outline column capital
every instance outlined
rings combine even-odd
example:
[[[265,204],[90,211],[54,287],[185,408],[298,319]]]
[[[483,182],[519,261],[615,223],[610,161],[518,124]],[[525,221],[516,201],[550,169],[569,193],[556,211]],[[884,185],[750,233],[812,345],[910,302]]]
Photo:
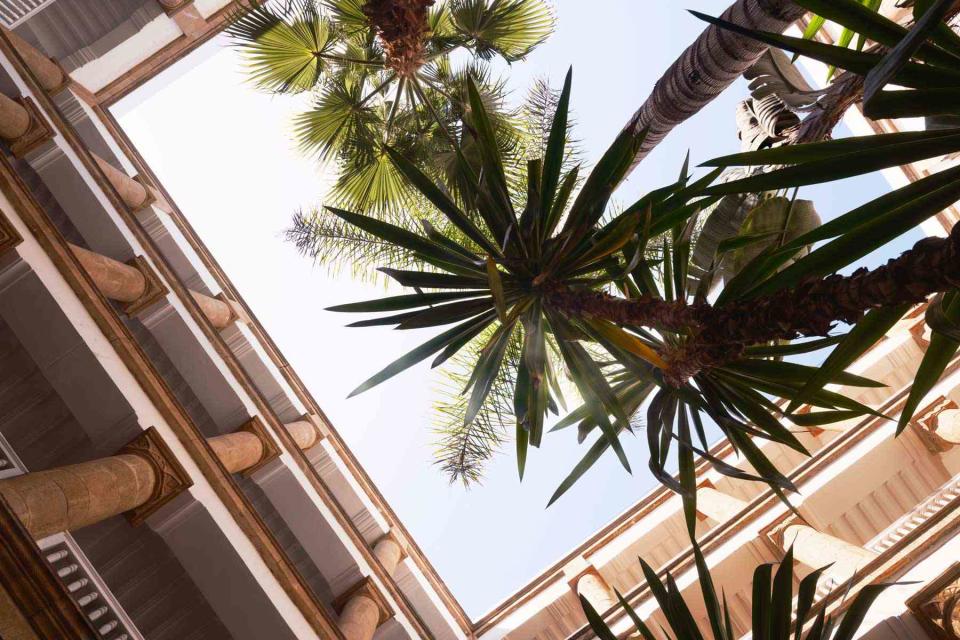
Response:
[[[158,200],[155,190],[151,183],[140,174],[135,175],[130,178],[141,185],[146,193],[146,196],[144,200],[137,209],[138,211],[145,209],[149,206],[156,204]]]
[[[914,614],[931,638],[945,638],[949,640],[960,640],[960,562],[952,564],[946,571],[925,586],[916,594],[906,601],[907,606]]]
[[[332,605],[336,613],[341,614],[349,602],[357,597],[365,597],[373,601],[378,610],[379,615],[377,626],[381,625],[392,617],[394,613],[391,607],[382,594],[380,590],[374,583],[369,576],[365,576],[351,587],[334,599]]]
[[[156,478],[156,484],[149,500],[144,504],[125,513],[128,520],[133,526],[137,526],[160,508],[188,489],[193,484],[192,480],[154,427],[149,427],[120,450],[118,454],[136,455],[146,460],[153,468]]]
[[[29,126],[26,132],[10,144],[10,149],[15,158],[22,158],[31,151],[41,146],[53,138],[54,134],[52,129],[45,119],[34,101],[30,97],[20,96],[12,99],[25,109],[29,118]]]
[[[259,461],[252,466],[242,471],[243,476],[249,476],[280,456],[281,451],[267,431],[262,421],[257,416],[253,416],[236,430],[253,434],[260,440],[263,452]]]
[[[224,292],[220,292],[214,297],[228,306],[231,314],[231,323],[236,322],[248,325],[252,322],[246,311],[240,303],[227,297]]]
[[[804,520],[800,518],[793,512],[788,511],[770,523],[759,532],[759,536],[768,548],[773,552],[776,557],[782,557],[785,552],[785,531],[791,526],[801,524],[805,524]]]
[[[123,312],[130,316],[135,316],[148,307],[167,295],[169,291],[165,284],[160,280],[159,276],[147,260],[142,256],[137,256],[125,263],[143,274],[146,284],[143,294],[138,299],[123,305]]]
[[[3,212],[0,212],[0,255],[2,255],[19,245],[23,240],[21,235],[9,220]]]
[[[193,4],[193,0],[158,0],[158,3],[163,10],[168,16],[172,16],[189,5]]]
[[[954,445],[939,435],[938,430],[940,423],[941,415],[953,417],[960,407],[954,401],[943,396],[940,396],[914,415],[912,425],[920,440],[931,453],[940,454],[950,450]]]
[[[330,434],[329,428],[323,418],[317,414],[308,413],[303,414],[300,420],[308,422],[312,424],[317,433],[318,441],[324,439],[329,438]]]

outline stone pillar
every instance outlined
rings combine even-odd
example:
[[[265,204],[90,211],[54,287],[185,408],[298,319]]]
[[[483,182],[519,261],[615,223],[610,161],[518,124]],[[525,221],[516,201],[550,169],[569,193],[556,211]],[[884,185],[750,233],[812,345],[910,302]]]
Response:
[[[213,297],[194,291],[190,291],[190,293],[211,325],[217,329],[221,330],[229,326],[236,318],[230,305],[223,301]]]
[[[835,576],[850,577],[860,568],[876,557],[874,553],[830,535],[819,531],[807,525],[794,522],[785,524],[782,535],[782,547],[785,551],[792,545],[795,558],[809,567],[816,568],[832,565],[830,573]]]
[[[387,574],[392,576],[404,556],[404,550],[391,531],[379,539],[373,546],[373,553],[387,572]]]
[[[300,420],[285,424],[286,429],[301,450],[308,450],[317,444],[321,439],[321,435],[309,416],[305,416]]]
[[[730,520],[747,506],[747,502],[729,495],[720,491],[708,484],[700,486],[697,491],[697,510],[699,514],[720,523]]]
[[[71,244],[70,248],[102,294],[109,299],[121,302],[134,302],[143,296],[147,288],[147,282],[145,276],[137,268],[78,246]]]
[[[147,262],[138,256],[126,264],[70,243],[71,250],[99,290],[106,298],[123,303],[123,311],[129,315],[134,315],[164,297],[169,292]]]
[[[340,613],[339,626],[345,640],[371,640],[378,627],[391,617],[392,613],[384,599],[369,578],[364,578],[353,587],[339,597],[334,603],[334,608]]]
[[[259,418],[253,417],[246,422],[235,432],[208,438],[207,441],[222,464],[231,473],[252,473],[280,455],[280,451],[267,432]]]
[[[11,30],[3,28],[3,30],[42,88],[51,93],[62,89],[69,83],[69,78],[58,64]]]
[[[257,436],[248,432],[237,432],[208,438],[208,442],[220,461],[229,472],[234,473],[240,472],[250,468],[260,461],[264,452],[263,444]]]
[[[936,417],[936,425],[933,433],[945,442],[951,445],[960,445],[960,409],[951,408],[941,411]]]
[[[594,568],[582,574],[577,580],[576,585],[576,590],[577,594],[583,596],[594,608],[597,612],[602,613],[614,606],[617,602],[615,594],[606,581]]]
[[[40,146],[53,137],[53,132],[31,99],[26,97],[12,98],[0,93],[0,135],[9,145],[11,151],[15,157],[21,158],[28,152]]]
[[[154,196],[151,190],[132,177],[128,175],[97,155],[91,154],[94,159],[107,179],[118,193],[123,201],[131,210],[135,211],[145,208],[154,201]]]
[[[0,481],[0,491],[17,517],[34,538],[39,539],[59,532],[75,530],[123,513],[141,519],[191,485],[189,479],[154,430],[150,429],[121,450],[119,455],[92,461],[20,475]]]
[[[17,139],[24,135],[29,129],[31,120],[29,112],[21,104],[1,93],[0,94],[0,136],[9,142]]]

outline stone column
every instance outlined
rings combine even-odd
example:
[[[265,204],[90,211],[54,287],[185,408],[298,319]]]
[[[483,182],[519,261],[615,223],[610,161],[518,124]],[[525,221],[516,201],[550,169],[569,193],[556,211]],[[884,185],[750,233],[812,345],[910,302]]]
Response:
[[[614,606],[617,602],[614,592],[600,574],[594,568],[579,577],[576,584],[576,590],[577,594],[583,596],[594,608],[597,612],[602,613]]]
[[[223,465],[230,473],[237,473],[249,469],[260,461],[264,453],[263,443],[255,434],[247,432],[237,432],[208,438],[208,442]]]
[[[15,157],[22,158],[29,152],[43,145],[53,137],[53,132],[33,101],[27,97],[10,98],[0,92],[0,135],[8,144],[12,153]]]
[[[97,155],[91,154],[94,159],[107,179],[118,193],[123,201],[131,210],[135,211],[145,208],[154,201],[153,193],[145,186],[132,177],[128,175]]]
[[[280,451],[266,430],[258,417],[252,417],[235,432],[208,438],[207,441],[222,464],[231,473],[252,473],[280,455]]]
[[[3,28],[3,30],[42,88],[49,92],[57,91],[65,87],[69,80],[60,66],[51,59],[11,30]]]
[[[223,329],[229,326],[236,319],[231,307],[225,302],[216,298],[194,291],[190,291],[190,293],[211,325],[217,329]]]
[[[144,432],[115,456],[17,476],[0,481],[0,491],[17,517],[34,538],[39,539],[59,532],[75,530],[123,513],[138,521],[191,485],[189,479],[154,430]]]
[[[798,523],[788,523],[783,530],[782,539],[782,546],[785,551],[792,545],[795,558],[809,567],[816,568],[832,565],[830,573],[835,576],[847,577],[854,574],[857,570],[876,557],[875,554],[859,546],[854,545],[828,534],[819,531],[807,525]]]
[[[392,532],[383,536],[374,544],[373,549],[374,556],[378,559],[389,575],[393,575],[400,562],[404,556],[404,550],[394,536]]]
[[[304,419],[285,424],[286,429],[301,450],[308,450],[317,444],[321,439],[321,435],[313,423],[305,415]]]
[[[29,112],[21,104],[1,93],[0,94],[0,136],[9,142],[13,141],[21,137],[29,130],[31,118]]]
[[[952,445],[960,445],[960,409],[954,409],[950,408],[940,412],[936,418],[936,424],[934,433],[945,442]]]
[[[730,520],[747,506],[747,502],[724,493],[709,485],[703,485],[697,489],[697,510],[699,514],[720,523]]]
[[[145,293],[147,289],[147,280],[143,273],[134,267],[78,246],[71,244],[70,248],[81,264],[103,295],[109,299],[129,303],[139,300]]]
[[[392,616],[390,609],[369,578],[364,578],[352,588],[340,596],[334,603],[335,609],[339,611],[339,626],[345,640],[371,640],[377,628]]]

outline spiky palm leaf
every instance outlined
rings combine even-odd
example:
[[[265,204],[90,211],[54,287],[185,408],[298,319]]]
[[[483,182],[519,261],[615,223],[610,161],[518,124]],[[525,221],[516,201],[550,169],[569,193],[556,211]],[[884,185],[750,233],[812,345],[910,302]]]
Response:
[[[708,570],[699,546],[694,540],[694,546],[702,603],[692,607],[685,599],[674,577],[668,572],[662,579],[653,568],[641,559],[640,563],[649,589],[657,603],[659,612],[667,626],[660,628],[667,640],[736,640],[746,632],[754,638],[769,640],[853,640],[874,601],[890,584],[866,585],[851,601],[839,621],[816,606],[817,586],[825,568],[817,569],[800,580],[796,593],[792,548],[779,564],[762,564],[755,569],[753,576],[752,629],[736,629],[732,622],[734,617],[722,589],[718,588]],[[582,594],[579,599],[590,627],[600,640],[615,640],[619,637],[606,623],[601,615]],[[643,620],[632,606],[617,592],[620,607],[631,622],[636,635],[627,636],[653,640],[661,636],[652,630],[653,622]],[[695,612],[705,610],[709,628],[700,628]]]
[[[337,215],[416,254],[442,272],[386,270],[399,284],[424,292],[405,297],[395,322],[428,322],[452,326],[363,383],[354,393],[361,393],[432,355],[436,366],[481,334],[491,330],[468,383],[467,425],[476,417],[503,365],[506,346],[522,328],[524,356],[518,366],[514,398],[521,442],[539,446],[552,392],[547,380],[547,336],[554,341],[586,404],[563,421],[600,435],[554,497],[560,495],[609,447],[629,469],[618,435],[628,428],[632,408],[645,407],[650,471],[671,489],[686,491],[666,469],[674,456],[682,469],[692,469],[697,454],[710,460],[718,471],[736,478],[766,481],[779,494],[794,487],[774,466],[757,440],[766,440],[805,453],[789,422],[804,427],[877,412],[823,386],[829,383],[857,386],[877,385],[843,370],[916,302],[937,291],[948,292],[930,322],[946,343],[913,387],[922,396],[942,372],[957,345],[960,305],[951,291],[960,277],[960,230],[948,239],[928,239],[885,267],[849,277],[831,275],[960,199],[960,169],[953,168],[885,195],[792,240],[771,244],[723,286],[715,303],[707,304],[708,277],[693,291],[688,289],[691,240],[699,210],[725,195],[779,190],[838,179],[960,150],[960,132],[912,133],[849,139],[740,154],[712,161],[711,166],[783,166],[767,173],[710,187],[719,170],[691,183],[684,168],[677,183],[649,193],[618,214],[604,217],[612,193],[625,175],[642,137],[621,133],[575,195],[572,176],[561,173],[570,85],[568,76],[543,160],[529,163],[525,194],[511,194],[492,126],[478,92],[471,87],[472,135],[482,161],[470,182],[469,208],[462,208],[400,153],[390,153],[398,168],[477,248],[471,250],[443,236],[426,237],[340,210]],[[924,21],[886,58],[773,34],[762,34],[702,16],[722,26],[863,74],[880,73],[893,64],[887,79],[916,92],[880,92],[867,110],[897,107],[918,115],[958,104],[928,88],[949,92],[960,86],[952,40],[925,45],[924,36],[939,37],[934,18]],[[708,454],[705,424],[714,423],[750,466],[747,471]],[[840,342],[821,368],[769,358],[828,348]],[[828,336],[838,319],[857,326],[846,338]],[[600,362],[582,343],[597,343],[607,354]],[[383,304],[373,300],[350,310],[377,312]],[[650,245],[662,249],[657,265],[646,259]],[[801,258],[808,244],[829,240]],[[816,339],[797,344],[782,343],[802,336]],[[924,66],[910,61],[915,52],[923,57]],[[737,246],[749,245],[751,238],[735,238]],[[796,413],[802,403],[814,411]],[[864,32],[875,38],[870,22]],[[943,10],[944,0],[929,11]]]

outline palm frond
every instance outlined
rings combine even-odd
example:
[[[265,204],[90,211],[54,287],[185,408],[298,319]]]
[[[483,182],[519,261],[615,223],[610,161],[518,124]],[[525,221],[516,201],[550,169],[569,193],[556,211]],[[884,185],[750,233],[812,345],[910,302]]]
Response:
[[[245,58],[249,69],[250,81],[260,90],[281,93],[296,93],[313,89],[330,63],[324,56],[332,53],[339,43],[334,26],[322,13],[315,0],[288,0],[281,4],[256,2],[240,10],[232,19],[225,31]]]
[[[452,0],[451,5],[451,18],[455,28],[477,55],[484,59],[499,55],[509,62],[521,60],[552,33],[555,25],[555,18],[549,6],[541,0]]]

